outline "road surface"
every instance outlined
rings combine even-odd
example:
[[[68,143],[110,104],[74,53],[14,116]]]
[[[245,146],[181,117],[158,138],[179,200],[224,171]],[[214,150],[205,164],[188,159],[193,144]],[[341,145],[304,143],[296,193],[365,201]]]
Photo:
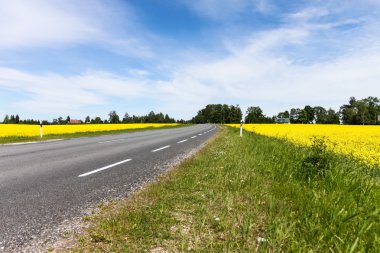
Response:
[[[218,131],[215,125],[195,125],[180,128],[144,131],[140,132],[63,140],[59,141],[19,145],[0,145],[0,252],[5,251],[13,252],[24,251],[26,247],[47,233],[54,233],[54,229],[72,218],[84,216],[85,211],[108,199],[126,196],[145,182],[150,181],[165,170],[169,165],[203,144]]]

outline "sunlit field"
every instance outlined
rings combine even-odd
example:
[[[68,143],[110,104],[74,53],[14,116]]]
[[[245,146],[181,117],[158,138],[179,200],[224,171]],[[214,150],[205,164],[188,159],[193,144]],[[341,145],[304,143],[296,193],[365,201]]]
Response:
[[[178,125],[177,123],[163,124],[153,124],[149,123],[145,124],[91,124],[69,125],[49,125],[43,126],[43,135],[58,135],[80,133],[88,133],[101,132],[116,131],[129,130],[151,128],[173,127]],[[5,137],[34,137],[40,135],[40,126],[38,125],[7,124],[0,124],[0,138]]]
[[[380,166],[380,126],[363,126],[341,125],[321,125],[281,124],[244,124],[244,130],[267,136],[283,139],[286,139],[296,144],[310,146],[312,142],[312,137],[325,137],[328,148],[332,152],[351,156],[355,159],[365,163],[370,166]],[[229,126],[240,127],[237,123]]]

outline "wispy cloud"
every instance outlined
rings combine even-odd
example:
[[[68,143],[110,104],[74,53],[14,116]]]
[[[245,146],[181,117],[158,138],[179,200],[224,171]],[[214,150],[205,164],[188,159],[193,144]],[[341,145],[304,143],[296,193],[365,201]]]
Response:
[[[7,14],[12,18],[0,18],[9,23],[0,22],[0,37],[8,36],[7,40],[0,41],[0,50],[43,46],[48,47],[55,44],[73,45],[77,44],[94,45],[125,56],[117,65],[122,71],[104,70],[100,67],[93,69],[85,67],[72,74],[44,71],[40,73],[8,67],[0,67],[0,91],[20,92],[24,96],[12,100],[12,105],[21,111],[34,110],[36,114],[60,115],[64,113],[91,114],[85,111],[92,107],[102,107],[106,111],[117,109],[114,100],[123,101],[122,111],[138,107],[140,112],[145,113],[150,110],[163,111],[179,118],[190,118],[201,108],[209,103],[219,103],[240,104],[244,111],[247,106],[260,105],[269,116],[283,110],[308,104],[337,108],[351,96],[364,97],[379,94],[380,38],[378,14],[366,15],[370,5],[375,13],[380,7],[375,1],[367,0],[367,6],[361,4],[349,14],[354,2],[350,0],[342,4],[337,1],[319,2],[285,11],[280,14],[273,12],[279,22],[264,29],[237,29],[232,32],[235,36],[228,32],[217,38],[210,36],[212,46],[187,48],[160,45],[153,47],[151,41],[164,41],[166,37],[150,33],[139,24],[132,9],[126,6],[127,13],[119,13],[115,7],[106,7],[103,2],[96,2],[98,7],[90,10],[81,5],[74,7],[75,2],[67,1],[44,2],[36,0],[23,11],[11,11],[20,3],[16,0],[9,3],[4,1],[1,5],[10,7],[6,12],[0,6],[0,14]],[[249,12],[260,12],[272,15],[274,1],[250,1],[236,0],[230,1],[199,0],[182,2],[192,10],[216,22],[225,23],[223,19]],[[140,64],[129,63],[130,56],[144,59]],[[111,56],[108,63],[113,62]]]
[[[199,0],[187,1],[181,1],[188,6],[197,13],[202,16],[216,20],[232,20],[238,17],[238,15],[243,13],[247,13],[253,14],[258,12],[262,13],[266,13],[271,11],[275,7],[267,0]]]
[[[10,1],[4,0],[0,0],[0,50],[44,48],[60,48],[64,46],[68,47],[78,45],[92,44],[120,54],[139,57],[151,57],[153,53],[147,40],[145,35],[139,31],[139,25],[133,12],[127,4],[110,5],[101,0],[87,0],[81,1],[69,0],[65,1],[57,0],[48,1],[38,0],[32,0],[28,1],[16,0]]]
[[[0,89],[23,93],[29,98],[20,100],[14,99],[14,105],[23,110],[32,111],[36,113],[54,113],[69,111],[75,111],[79,112],[81,108],[93,105],[106,105],[115,97],[121,97],[126,99],[141,98],[143,93],[145,97],[150,97],[151,92],[146,81],[136,78],[121,77],[107,72],[87,72],[79,75],[71,76],[67,76],[56,74],[36,75],[12,69],[0,68]]]
[[[309,7],[298,12],[289,14],[289,18],[299,22],[306,22],[314,19],[323,17],[328,15],[330,13],[329,12],[326,8],[314,7]]]
[[[336,109],[351,96],[364,97],[380,93],[377,82],[380,77],[380,73],[376,70],[380,63],[380,52],[368,54],[362,54],[358,52],[340,57],[332,61],[316,63],[311,65],[302,65],[294,64],[285,57],[259,53],[250,50],[251,45],[247,45],[245,52],[253,52],[243,56],[239,54],[233,54],[228,57],[210,62],[201,63],[189,66],[176,75],[172,82],[166,88],[166,92],[171,92],[172,96],[165,101],[171,101],[172,105],[185,104],[200,107],[210,102],[222,102],[227,101],[242,104],[244,109],[251,105],[261,105],[267,113],[274,114],[280,110],[284,110],[293,107],[301,107],[307,104],[316,105],[331,106]]]
[[[285,22],[279,27],[249,34],[245,41],[229,39],[228,48],[229,52],[222,57],[212,60],[193,63],[182,67],[174,76],[172,82],[167,84],[166,90],[172,93],[176,99],[167,99],[174,105],[177,99],[201,106],[206,105],[205,101],[239,103],[245,108],[251,105],[261,105],[268,114],[274,114],[280,110],[304,106],[305,104],[320,105],[337,109],[351,96],[364,97],[378,94],[380,90],[377,81],[380,77],[377,67],[380,63],[380,32],[374,29],[378,24],[375,19],[366,17],[363,13],[352,18],[346,15],[337,17],[337,11],[322,7],[309,6],[296,12],[285,15]],[[196,87],[194,91],[186,87]]]
[[[6,48],[44,46],[56,43],[63,44],[71,42],[82,42],[94,37],[100,36],[102,32],[97,27],[97,23],[99,26],[99,21],[94,20],[88,15],[83,15],[68,2],[56,1],[40,1],[36,0],[28,1],[18,1],[20,0],[10,1],[2,0],[0,3],[0,35],[2,39],[0,41],[0,47]]]

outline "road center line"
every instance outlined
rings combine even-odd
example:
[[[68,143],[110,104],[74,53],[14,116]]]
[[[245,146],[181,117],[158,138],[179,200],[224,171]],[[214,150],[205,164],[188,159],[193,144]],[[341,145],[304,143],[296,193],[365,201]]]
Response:
[[[187,139],[177,142],[178,144],[188,141],[188,139]]]
[[[80,175],[77,177],[83,177],[99,172],[116,166],[130,161],[133,159],[126,159],[128,160],[124,160],[110,165],[91,171]]]
[[[123,141],[125,139],[117,139],[115,140],[111,140],[98,142],[98,144],[108,143],[117,142]]]
[[[170,147],[170,145],[156,149],[150,152],[156,152]]]
[[[109,143],[114,142],[112,141],[102,141],[97,143],[100,143],[98,144]]]
[[[197,137],[198,136],[193,136],[191,137],[192,139]]]
[[[200,136],[202,136],[202,133],[199,133],[201,134],[197,134]]]

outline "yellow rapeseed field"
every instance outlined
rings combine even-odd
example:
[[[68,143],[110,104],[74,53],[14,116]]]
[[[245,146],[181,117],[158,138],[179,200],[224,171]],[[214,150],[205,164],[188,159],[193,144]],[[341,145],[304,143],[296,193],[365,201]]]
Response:
[[[177,123],[163,124],[155,124],[148,123],[144,124],[89,124],[67,125],[47,125],[43,126],[43,135],[64,134],[80,133],[89,132],[99,132],[108,131],[127,130],[149,128],[157,128],[164,127],[177,126]],[[0,124],[0,138],[5,137],[32,137],[40,135],[40,125],[7,124]]]
[[[308,125],[294,124],[244,124],[244,130],[254,132],[258,134],[264,135],[277,138],[286,139],[296,144],[310,146],[312,137],[326,137],[328,148],[333,152],[348,155],[371,166],[380,166],[380,126],[363,126],[341,125],[316,125],[312,124]],[[241,125],[236,124],[232,124],[233,127],[238,127]]]

